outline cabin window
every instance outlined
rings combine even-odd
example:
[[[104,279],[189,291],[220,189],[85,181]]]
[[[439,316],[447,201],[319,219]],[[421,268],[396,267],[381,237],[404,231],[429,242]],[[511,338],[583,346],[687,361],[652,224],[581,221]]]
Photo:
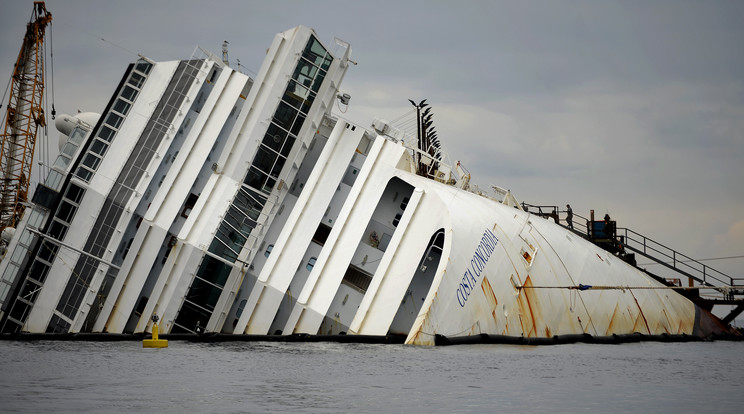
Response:
[[[135,97],[137,93],[136,90],[131,87],[132,86],[125,85],[125,86],[121,94],[121,97],[125,99],[133,102]]]
[[[247,303],[247,299],[243,299],[240,303],[236,313],[236,317],[239,318],[240,318],[245,307]]]
[[[198,199],[198,196],[192,193],[191,193],[188,198],[181,213],[181,217],[187,218],[191,212],[195,204]]]
[[[140,299],[135,309],[135,314],[139,316],[141,316],[142,312],[144,312],[147,303],[149,298],[142,296],[144,297],[140,297]]]
[[[318,227],[312,239],[312,241],[322,246],[323,246],[327,239],[332,228],[328,226],[321,223]]]
[[[113,110],[120,114],[124,115],[125,116],[127,115],[131,106],[131,104],[126,101],[121,99],[117,99],[113,107]]]
[[[312,270],[317,259],[316,257],[311,257],[308,261],[307,265],[306,266],[307,270],[312,271]]]
[[[404,197],[404,198],[401,204],[400,203],[400,208],[401,210],[405,210],[409,201],[409,197]]]
[[[395,228],[398,225],[402,216],[401,214],[396,214],[394,220],[393,219],[392,224]]]

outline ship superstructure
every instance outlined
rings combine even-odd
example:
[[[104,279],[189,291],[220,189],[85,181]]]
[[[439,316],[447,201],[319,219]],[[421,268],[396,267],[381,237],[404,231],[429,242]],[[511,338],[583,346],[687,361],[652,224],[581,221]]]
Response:
[[[160,333],[293,334],[323,334],[402,335],[407,343],[433,344],[437,334],[451,337],[484,334],[535,337],[585,333],[597,336],[629,333],[706,335],[724,330],[716,318],[624,261],[558,225],[524,211],[508,191],[493,199],[467,190],[468,176],[458,177],[442,158],[438,146],[406,146],[399,133],[385,121],[376,120],[370,130],[331,115],[337,100],[349,102],[339,89],[350,62],[351,46],[337,39],[332,49],[321,43],[313,30],[302,26],[277,34],[255,79],[238,72],[210,53],[199,49],[186,61],[157,62],[143,58],[129,66],[102,115],[63,116],[57,127],[64,135],[59,158],[8,243],[8,252],[0,263],[2,332],[87,332],[130,333],[149,332],[153,314],[160,316]],[[580,285],[641,286],[649,289],[590,291],[565,288]]]

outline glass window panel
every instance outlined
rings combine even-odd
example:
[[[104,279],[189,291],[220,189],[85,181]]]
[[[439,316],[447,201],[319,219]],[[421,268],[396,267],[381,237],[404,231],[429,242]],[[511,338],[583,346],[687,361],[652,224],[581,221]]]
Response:
[[[215,286],[197,277],[194,280],[185,299],[191,302],[207,309],[213,311],[222,291],[220,287]],[[226,272],[217,272],[217,275],[221,275],[227,273],[229,276],[229,267]],[[211,277],[214,273],[207,275]]]
[[[23,246],[29,246],[32,240],[35,236],[31,233],[27,231],[26,231],[22,233],[22,234],[19,241],[19,244]],[[32,224],[29,223],[33,229],[33,227],[39,228],[37,224]]]
[[[16,279],[15,278],[18,272],[19,268],[17,265],[10,263],[6,269],[5,273],[3,275],[3,279],[12,283],[12,281]]]
[[[139,61],[136,66],[135,69],[145,74],[147,74],[151,71],[152,64],[149,63],[145,61]]]
[[[98,137],[105,141],[110,142],[114,135],[115,135],[115,131],[108,126],[104,124],[98,134]]]
[[[314,66],[305,60],[301,58],[298,63],[292,78],[296,80],[299,84],[303,85],[308,88],[311,86],[313,78],[315,77],[318,71],[317,67]]]
[[[55,219],[49,229],[48,234],[55,239],[59,240],[63,240],[66,234],[68,227],[62,223],[56,220]]]
[[[87,182],[88,181],[89,181],[93,174],[93,172],[82,167],[82,166],[77,169],[77,170],[75,174],[82,180]]]
[[[276,180],[272,178],[268,178],[266,181],[266,183],[262,189],[263,192],[267,194],[269,194],[272,190],[274,187],[276,183]]]
[[[38,281],[42,283],[44,282],[49,270],[49,266],[41,262],[35,261],[30,271],[29,272],[29,276],[34,280]]]
[[[118,128],[121,124],[124,118],[114,113],[109,113],[109,114],[106,119],[106,124],[110,126],[114,129],[118,129]]]
[[[73,143],[68,141],[63,147],[61,152],[71,158],[74,154],[78,147],[77,145]]]
[[[70,184],[64,197],[71,201],[75,204],[79,204],[79,203],[83,196],[85,192],[83,188],[78,186],[74,184]]]
[[[275,164],[271,172],[270,176],[276,178],[278,177],[285,162],[285,159],[280,157]]]
[[[316,95],[315,93],[310,93],[307,100],[305,101],[300,109],[301,112],[306,114],[309,112]]]
[[[279,126],[286,130],[290,130],[292,124],[298,113],[298,110],[294,108],[283,102],[280,102],[274,115],[274,122]]]
[[[285,141],[281,151],[281,155],[285,157],[285,158],[288,157],[294,143],[295,139],[293,136],[289,136]]]
[[[288,133],[284,130],[280,128],[273,123],[271,123],[263,140],[262,144],[267,146],[277,152],[281,152],[280,151]]]
[[[173,333],[184,332],[193,332],[199,327],[199,329],[204,329],[211,316],[211,312],[208,311],[190,303],[191,302],[184,301],[182,306],[175,321],[177,325],[173,326],[172,331]]]
[[[71,159],[63,155],[59,155],[55,161],[54,166],[58,167],[61,169],[66,170],[66,169],[69,164],[71,160]]]
[[[252,166],[249,170],[244,181],[245,184],[256,189],[261,189],[264,181],[268,175],[255,168],[257,167]]]
[[[296,136],[298,135],[301,128],[305,120],[306,116],[300,113],[296,118],[292,126],[291,133]]]
[[[73,217],[76,210],[76,207],[66,201],[63,201],[57,211],[56,216],[60,220],[67,223],[71,223]]]
[[[28,250],[24,248],[17,248],[19,247],[15,248],[11,256],[11,261],[17,263],[21,263],[23,259],[28,252]]]
[[[253,165],[257,167],[261,170],[265,172],[269,172],[272,168],[277,157],[277,154],[267,149],[261,145],[258,150],[256,155],[253,161]]]
[[[316,66],[320,66],[324,64],[324,59],[327,54],[326,50],[316,38],[311,36],[310,40],[309,40],[303,53],[303,57],[307,58],[309,61],[313,62]]]
[[[121,99],[117,99],[114,105],[113,109],[117,112],[122,114],[123,115],[127,115],[128,112],[131,106],[131,104]]]
[[[129,101],[133,102],[135,99],[137,95],[137,90],[126,84],[122,91],[121,96],[123,98]]]
[[[309,89],[306,88],[300,85],[295,81],[291,80],[288,85],[283,97],[284,102],[285,101],[294,107],[300,109],[304,104],[310,93]]]
[[[321,72],[315,78],[312,85],[312,91],[317,93],[319,90],[321,86],[325,76],[325,72]]]
[[[36,209],[38,210],[32,210],[32,212],[28,222],[31,226],[38,227],[41,223],[45,217],[45,214],[41,212],[41,210]]]
[[[93,154],[91,153],[87,153],[83,161],[83,164],[92,170],[95,171],[100,163],[101,159]]]
[[[311,257],[308,261],[307,265],[306,266],[307,270],[311,271],[313,268],[316,262],[317,258],[315,257]]]
[[[108,146],[107,144],[100,140],[96,139],[97,140],[94,140],[90,148],[90,151],[102,156]]]
[[[41,287],[37,284],[32,281],[27,281],[23,286],[21,291],[20,296],[25,299],[32,303],[34,303],[38,294],[41,289]]]
[[[139,89],[144,84],[145,78],[145,77],[137,73],[132,72],[130,78],[127,83]]]
[[[79,127],[76,127],[71,134],[69,140],[70,141],[74,143],[79,145],[82,142],[83,138],[87,132],[86,130]]]

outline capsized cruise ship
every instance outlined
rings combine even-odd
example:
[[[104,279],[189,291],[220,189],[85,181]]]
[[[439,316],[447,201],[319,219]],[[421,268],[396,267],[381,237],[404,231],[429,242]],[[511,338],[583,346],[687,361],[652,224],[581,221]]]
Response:
[[[102,114],[86,113],[58,117],[60,153],[16,228],[3,232],[4,255],[0,264],[0,329],[5,333],[149,333],[153,315],[160,317],[160,334],[203,333],[274,335],[401,335],[409,344],[434,344],[436,338],[493,335],[520,338],[549,338],[562,335],[605,337],[624,334],[706,336],[726,330],[717,318],[632,265],[561,226],[524,210],[508,190],[493,198],[468,189],[469,176],[444,158],[435,140],[417,139],[414,146],[388,122],[372,119],[369,125],[356,125],[332,115],[333,107],[350,99],[339,90],[350,63],[351,47],[341,40],[325,46],[312,29],[300,26],[276,35],[255,79],[235,70],[218,57],[199,48],[188,60],[156,62],[144,57],[129,66]],[[631,286],[636,288],[593,290],[585,286]]]

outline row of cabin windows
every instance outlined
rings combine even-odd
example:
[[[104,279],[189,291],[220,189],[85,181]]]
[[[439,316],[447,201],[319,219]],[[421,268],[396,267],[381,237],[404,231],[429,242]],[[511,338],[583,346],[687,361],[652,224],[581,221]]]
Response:
[[[78,167],[75,173],[78,177],[84,181],[89,182],[99,166],[106,152],[137,97],[146,79],[147,74],[150,72],[152,65],[144,61],[139,61],[130,75],[126,83],[121,90],[111,109],[105,119],[104,125],[100,129],[90,146],[81,163]]]
[[[272,118],[271,122],[239,190],[232,202],[208,249],[210,253],[234,263],[253,229],[257,224],[257,219],[277,181],[302,125],[320,87],[331,62],[332,58],[318,40],[311,36],[296,67],[288,86]],[[183,329],[191,332],[195,323],[202,319],[211,317],[211,310],[204,311],[203,297],[194,296],[193,300],[185,300],[176,318],[174,330]],[[222,285],[211,289],[211,297],[220,297]],[[205,256],[199,268],[204,269],[213,259]],[[196,287],[192,284],[187,295],[191,299]],[[310,270],[312,265],[308,263]]]
[[[312,270],[317,260],[317,257],[310,257],[305,267],[308,271]],[[268,245],[265,251],[264,256],[268,258],[270,255],[273,249],[274,245],[270,244],[271,245]]]
[[[35,302],[37,296],[46,279],[59,251],[59,245],[53,242],[53,240],[63,241],[74,216],[85,193],[84,189],[74,184],[70,184],[56,212],[47,233],[52,239],[43,241],[32,264],[19,296],[11,311],[14,318],[23,324],[28,316],[28,311]]]
[[[402,217],[402,213],[397,213],[399,214],[396,214],[392,222],[392,223],[395,228],[399,224],[400,220]],[[405,197],[400,205],[400,209],[404,211],[409,201],[409,197]]]
[[[271,193],[285,164],[314,99],[332,59],[313,36],[306,46],[303,56],[298,62],[293,75],[282,97],[248,171],[243,181],[243,185],[234,200],[209,249],[213,253],[229,260],[234,261],[251,231],[256,225],[256,221],[266,201],[266,196]],[[229,222],[231,218],[236,221],[245,225]],[[250,195],[250,200],[246,200],[245,194]]]

